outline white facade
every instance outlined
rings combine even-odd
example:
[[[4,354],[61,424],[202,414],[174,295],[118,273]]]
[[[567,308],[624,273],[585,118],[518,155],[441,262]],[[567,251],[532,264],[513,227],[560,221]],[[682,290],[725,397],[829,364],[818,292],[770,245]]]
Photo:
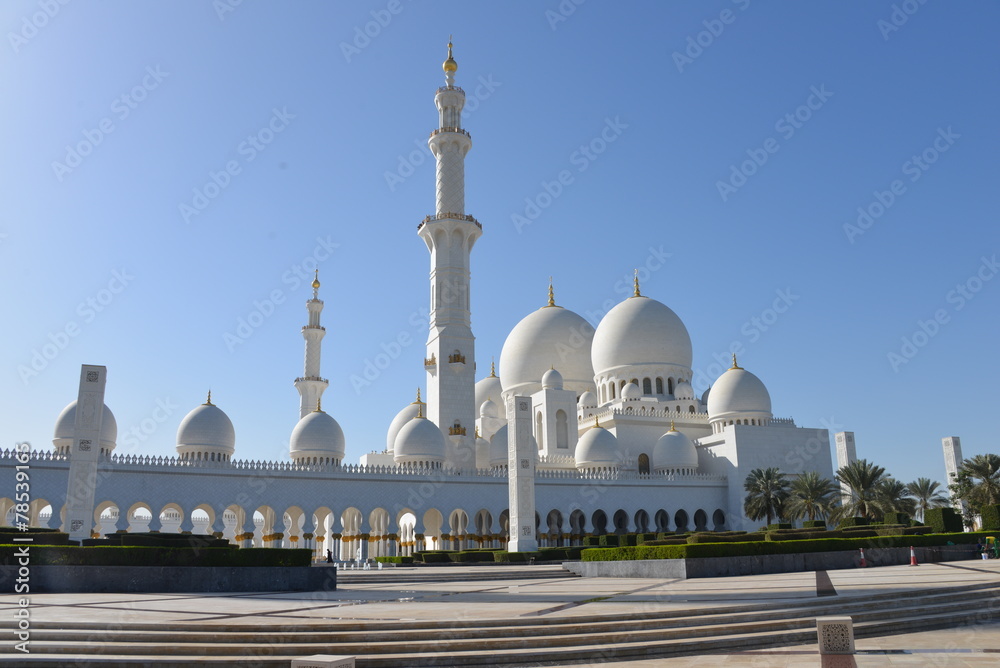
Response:
[[[633,294],[608,312],[596,329],[575,313],[557,304],[550,284],[548,304],[528,314],[510,333],[500,354],[500,369],[475,382],[475,340],[470,326],[470,257],[483,227],[464,211],[464,163],[472,138],[460,125],[465,93],[453,83],[457,68],[449,46],[445,85],[434,95],[440,122],[428,141],[437,161],[436,211],[417,227],[430,253],[430,325],[425,356],[426,404],[420,397],[387,417],[386,450],[364,455],[359,466],[344,464],[345,437],[333,415],[322,410],[321,396],[329,383],[319,375],[323,329],[318,276],[306,308],[304,373],[294,383],[301,397],[297,424],[291,419],[289,461],[259,462],[239,459],[237,431],[221,408],[208,401],[185,416],[178,433],[178,457],[114,456],[114,416],[106,409],[96,484],[93,530],[209,530],[244,545],[299,545],[353,559],[359,546],[364,554],[398,554],[425,547],[501,546],[516,538],[509,533],[509,443],[516,439],[506,406],[514,396],[524,396],[532,413],[522,418],[533,456],[519,481],[534,489],[534,503],[518,502],[519,522],[527,527],[535,514],[536,534],[513,542],[522,545],[578,544],[586,533],[756,528],[760,524],[743,518],[743,481],[753,468],[775,466],[791,476],[812,470],[833,477],[828,431],[798,428],[791,419],[773,418],[769,393],[760,379],[734,362],[704,397],[696,399],[692,387],[692,343],[681,318],[666,305],[641,293],[637,279]],[[55,451],[33,454],[31,522],[62,526],[58,510],[45,520],[43,510],[65,506],[72,429],[61,416],[56,427]],[[8,516],[14,497],[0,488],[0,519]],[[0,469],[14,465],[14,452],[0,452]]]

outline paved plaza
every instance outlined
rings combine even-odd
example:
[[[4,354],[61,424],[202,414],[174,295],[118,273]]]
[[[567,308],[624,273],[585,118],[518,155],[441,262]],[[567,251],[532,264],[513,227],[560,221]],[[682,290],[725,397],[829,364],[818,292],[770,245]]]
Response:
[[[185,628],[220,631],[252,624],[265,636],[274,628],[327,628],[341,624],[354,630],[398,624],[397,628],[428,623],[457,624],[495,620],[580,620],[646,613],[668,617],[682,610],[707,610],[745,606],[774,609],[883,593],[915,592],[1000,583],[1000,561],[967,561],[959,562],[834,571],[827,572],[826,595],[818,598],[820,580],[815,572],[686,580],[571,578],[558,566],[391,567],[381,571],[341,571],[336,592],[251,594],[71,594],[44,594],[31,596],[32,641],[40,640],[46,629],[89,628],[106,625],[152,630]],[[794,646],[637,661],[607,661],[599,665],[634,668],[699,665],[768,666],[977,666],[1000,665],[1000,623],[982,619],[953,628],[858,639],[856,656],[820,658],[815,642]],[[996,593],[969,591],[968,611],[997,608]],[[0,615],[8,629],[17,603],[14,596],[0,597]],[[13,659],[11,646],[0,649],[0,663]],[[522,665],[556,665],[535,662]]]

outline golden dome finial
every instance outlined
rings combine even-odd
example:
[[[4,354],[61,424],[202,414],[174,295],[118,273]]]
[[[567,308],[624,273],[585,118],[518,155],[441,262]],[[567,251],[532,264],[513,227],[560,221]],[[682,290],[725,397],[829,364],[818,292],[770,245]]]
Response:
[[[637,297],[641,297],[638,275],[638,269],[634,269],[634,294],[633,296]]]
[[[322,411],[321,402],[321,397],[317,397],[317,404],[315,409],[314,412],[324,412]]]
[[[209,389],[207,394],[207,398],[205,404],[202,405],[212,406],[214,405],[211,400],[211,389]]]
[[[737,358],[736,353],[732,353],[732,365],[729,369],[741,369],[743,368],[739,366],[737,362]]]
[[[421,398],[421,390],[419,386],[417,389],[416,396],[416,400],[411,403],[416,404],[420,405],[424,403]]]
[[[452,74],[457,71],[458,67],[457,62],[454,60],[452,51],[453,47],[452,40],[452,35],[449,36],[448,51],[448,58],[442,65],[444,72]]]
[[[423,405],[424,405],[422,401],[417,401],[419,402],[415,402],[418,406],[418,412],[416,417],[419,418],[424,418],[423,411]]]
[[[671,420],[669,432],[673,432],[678,431],[675,429],[675,425],[673,420]]]
[[[315,271],[314,281],[312,283],[312,288],[317,291],[320,287],[320,283],[318,279],[318,267]]]
[[[554,299],[554,294],[553,281],[551,275],[550,277],[548,292],[548,301],[547,306],[552,307],[556,306]]]
[[[495,362],[495,358],[491,357],[491,372],[490,377],[496,377]]]
[[[594,428],[601,428],[601,426],[599,422],[599,417],[596,415],[594,416],[595,420]]]

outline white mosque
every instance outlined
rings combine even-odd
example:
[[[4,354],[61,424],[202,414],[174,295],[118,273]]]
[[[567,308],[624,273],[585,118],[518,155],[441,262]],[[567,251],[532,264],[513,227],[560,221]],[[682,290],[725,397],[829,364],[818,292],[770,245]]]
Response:
[[[735,529],[759,526],[743,517],[743,482],[751,469],[773,466],[792,476],[810,471],[833,477],[829,433],[824,429],[797,427],[790,418],[774,418],[769,393],[759,377],[734,362],[700,398],[692,390],[692,342],[683,321],[667,306],[642,292],[637,277],[632,295],[610,310],[595,328],[579,315],[557,303],[550,283],[548,302],[524,317],[505,338],[497,370],[476,382],[470,307],[470,256],[484,229],[464,206],[464,162],[473,142],[460,121],[466,93],[454,84],[457,65],[449,43],[444,85],[434,95],[440,121],[428,140],[436,161],[436,212],[417,225],[430,253],[430,329],[425,357],[426,393],[401,409],[387,426],[385,451],[366,454],[357,465],[345,463],[345,435],[335,418],[322,409],[322,396],[329,383],[320,375],[323,303],[317,275],[307,307],[304,374],[293,382],[301,397],[298,420],[291,431],[289,460],[266,462],[238,459],[235,425],[210,397],[185,416],[177,429],[176,458],[114,454],[118,430],[112,410],[104,406],[92,534],[145,530],[214,533],[242,545],[307,547],[345,557],[407,554],[425,548],[501,547],[508,537],[508,398],[530,396],[533,419],[536,538],[540,546],[580,544],[584,536],[608,533]],[[63,528],[77,401],[72,402],[56,419],[53,451],[31,453],[31,524]],[[9,494],[0,489],[0,516],[10,524],[16,500],[12,485]],[[0,469],[14,467],[15,452],[0,452]]]

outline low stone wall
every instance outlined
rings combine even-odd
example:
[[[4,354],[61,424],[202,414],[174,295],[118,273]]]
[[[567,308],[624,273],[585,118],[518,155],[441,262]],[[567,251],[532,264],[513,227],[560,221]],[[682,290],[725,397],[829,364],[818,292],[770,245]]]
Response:
[[[857,550],[845,551],[772,555],[723,557],[690,559],[655,559],[630,561],[566,562],[563,567],[585,577],[602,577],[684,579],[843,569],[859,567],[860,555]],[[938,547],[915,547],[918,563],[974,559],[979,557],[973,545],[954,545]],[[865,549],[867,566],[905,565],[910,563],[910,548]]]
[[[31,593],[170,593],[328,591],[336,590],[336,568],[303,566],[289,567],[193,567],[117,566],[40,566],[28,566],[27,584]],[[18,566],[0,566],[0,593],[14,593],[18,576]]]

